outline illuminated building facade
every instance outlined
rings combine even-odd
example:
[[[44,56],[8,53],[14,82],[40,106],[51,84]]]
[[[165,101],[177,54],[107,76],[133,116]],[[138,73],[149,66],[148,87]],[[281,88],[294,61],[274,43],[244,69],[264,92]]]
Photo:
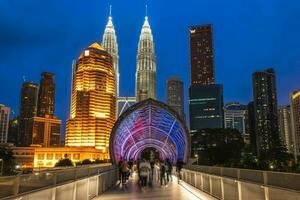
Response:
[[[190,50],[191,84],[200,84],[204,85],[208,84],[212,84],[215,82],[214,77],[214,60],[213,37],[213,29],[212,25],[204,25],[202,26],[194,26],[190,27]]]
[[[288,154],[289,153],[294,153],[294,147],[292,133],[292,129],[291,112],[291,108],[288,104],[287,106],[283,106],[279,107],[278,111],[278,115],[280,134],[281,138],[284,145],[286,146]]]
[[[110,8],[110,15],[106,26],[105,29],[102,40],[102,47],[112,56],[113,62],[113,68],[115,72],[115,85],[116,97],[120,96],[119,95],[119,81],[120,77],[119,70],[119,63],[118,46],[116,32],[112,21],[111,10]]]
[[[109,137],[115,120],[116,112],[115,83],[115,74],[114,74],[112,57],[106,50],[97,43],[92,43],[88,48],[84,49],[76,63],[73,70],[72,88],[70,114],[70,117],[67,121],[65,145],[69,147],[95,147],[108,155]]]
[[[275,71],[271,68],[264,71],[260,71],[253,73],[252,80],[253,78],[253,91],[254,101],[255,119],[255,123],[257,146],[257,152],[260,154],[268,154],[268,152],[272,152],[274,148],[280,145],[280,139],[278,123],[278,118],[277,97],[276,86]]]
[[[144,150],[151,148],[158,150],[161,158],[164,159],[168,158],[175,163],[177,160],[186,162],[188,160],[189,152],[189,145],[190,141],[187,129],[184,123],[177,113],[167,105],[161,102],[152,99],[148,99],[137,103],[124,111],[118,119],[113,128],[110,140],[110,152],[113,163],[117,163],[121,159],[126,159],[126,160],[139,158]]]
[[[300,154],[300,90],[298,90],[290,94],[291,107],[292,125],[292,131],[294,147],[294,155],[297,161],[299,162],[297,159],[297,158]]]
[[[8,135],[9,122],[10,108],[5,106],[6,105],[0,104],[0,143],[7,143]]]
[[[22,86],[20,98],[20,112],[19,121],[19,131],[16,145],[19,146],[30,146],[32,143],[32,132],[30,127],[31,127],[32,118],[36,116],[37,110],[38,89],[38,85],[34,83],[26,82],[22,84]]]
[[[41,75],[41,77],[38,94],[37,112],[37,116],[39,117],[43,117],[46,115],[54,116],[55,94],[55,89],[54,74],[47,72],[43,72]]]
[[[224,124],[225,128],[237,129],[241,134],[244,139],[244,141],[248,143],[250,138],[249,134],[245,131],[247,131],[247,123],[248,119],[247,112],[247,106],[241,104],[237,102],[230,102],[232,103],[227,103],[224,107]]]
[[[43,117],[36,117],[32,118],[32,144],[39,145],[43,147],[58,146],[60,146],[60,134],[61,120],[60,120],[55,117],[46,115]]]
[[[148,17],[146,16],[141,32],[139,41],[138,46],[137,60],[136,75],[136,98],[137,102],[144,100],[149,98],[156,99],[156,61],[154,44],[152,32],[148,21]]]
[[[172,108],[180,115],[183,120],[185,120],[184,107],[184,92],[183,83],[180,79],[179,77],[172,77],[167,80],[167,104]]]
[[[134,97],[118,97],[117,101],[118,107],[117,105],[118,109],[118,115],[117,115],[118,117],[125,111],[130,107],[136,103],[136,98]]]

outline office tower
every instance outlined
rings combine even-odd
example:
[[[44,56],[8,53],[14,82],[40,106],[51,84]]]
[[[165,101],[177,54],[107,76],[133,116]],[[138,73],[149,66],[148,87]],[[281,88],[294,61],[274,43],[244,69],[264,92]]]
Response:
[[[224,108],[224,122],[225,128],[237,129],[241,134],[246,142],[247,140],[248,142],[249,138],[247,131],[246,133],[247,119],[248,119],[247,114],[247,107],[244,105],[239,104],[241,103],[235,102],[229,102],[231,103],[227,103]]]
[[[117,101],[118,107],[117,105],[118,109],[118,113],[117,115],[118,117],[130,107],[136,103],[136,98],[134,97],[118,97]]]
[[[250,146],[254,149],[258,148],[257,147],[256,140],[255,121],[255,117],[254,104],[254,102],[252,101],[248,103],[247,108],[247,110],[248,116],[246,129],[248,130],[246,132],[249,134],[250,138]]]
[[[294,155],[297,161],[298,161],[297,158],[300,154],[300,90],[298,90],[290,94],[291,108],[292,126],[292,137],[294,145]]]
[[[183,120],[185,120],[184,107],[184,92],[183,83],[180,79],[179,77],[172,77],[167,80],[167,104],[176,111]]]
[[[116,89],[115,87],[116,97],[120,96],[119,95],[119,81],[120,77],[119,70],[119,63],[118,46],[116,32],[112,21],[111,10],[111,6],[110,9],[110,13],[107,24],[106,25],[102,40],[102,47],[112,56],[113,62],[113,68],[115,72],[115,81]]]
[[[37,109],[38,89],[38,85],[34,83],[26,82],[22,84],[22,87],[20,97],[20,102],[19,123],[19,130],[18,137],[16,145],[19,146],[30,146],[32,143],[32,135],[31,128],[32,118],[36,116]]]
[[[264,71],[260,71],[253,73],[253,93],[254,99],[255,121],[255,125],[257,145],[257,151],[259,155],[267,155],[280,145],[280,139],[278,125],[277,100],[275,73],[273,69],[268,69]]]
[[[209,128],[224,128],[223,97],[223,84],[214,84],[206,85],[194,84],[190,86],[189,92],[190,94],[189,102],[190,124],[190,128],[191,134],[195,133],[202,129]]]
[[[10,112],[10,108],[5,106],[6,105],[0,104],[0,143],[7,143],[8,136],[9,120]]]
[[[9,120],[8,139],[8,143],[11,143],[16,145],[17,143],[18,136],[19,126],[19,118],[17,117],[15,117]]]
[[[39,145],[43,147],[53,147],[60,146],[60,134],[61,120],[58,119],[54,116],[45,115],[44,117],[36,117],[32,118],[31,128],[32,134],[32,144]]]
[[[212,25],[204,25],[202,26],[194,26],[190,27],[190,54],[191,84],[200,84],[204,85],[208,84],[212,84],[215,82],[214,73],[214,58],[213,35],[213,29]]]
[[[141,32],[139,41],[138,46],[137,60],[136,73],[136,98],[137,102],[150,98],[156,99],[156,64],[155,51],[152,32],[148,21],[148,17],[146,15],[145,19]]]
[[[279,129],[281,139],[284,145],[286,146],[288,154],[289,153],[294,153],[293,147],[292,130],[291,111],[291,109],[289,105],[285,106],[283,106],[279,107],[278,111]]]
[[[54,112],[55,98],[55,89],[54,74],[48,72],[44,72],[41,74],[41,78],[40,82],[38,95],[37,110],[37,116],[39,117],[43,117],[46,115],[53,116]]]
[[[72,95],[70,110],[70,116],[67,121],[66,134],[66,146],[88,147],[88,146],[97,148],[103,153],[108,153],[108,149],[110,133],[115,121],[116,111],[115,82],[115,76],[113,68],[113,63],[112,56],[102,47],[98,43],[94,43],[82,51],[75,65],[72,82]]]

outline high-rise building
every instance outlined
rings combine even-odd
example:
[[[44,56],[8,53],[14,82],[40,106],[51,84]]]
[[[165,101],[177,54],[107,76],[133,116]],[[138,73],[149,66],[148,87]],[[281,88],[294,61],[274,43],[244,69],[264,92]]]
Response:
[[[116,88],[115,87],[116,97],[120,96],[119,95],[119,82],[120,78],[119,69],[119,63],[118,46],[116,33],[112,20],[111,11],[111,7],[110,9],[110,13],[107,24],[106,25],[102,40],[102,47],[112,56],[113,62],[113,68],[115,72],[115,76]]]
[[[18,137],[16,145],[19,146],[30,146],[32,143],[32,135],[31,128],[32,118],[36,116],[37,110],[38,89],[38,85],[34,83],[26,82],[22,84],[22,87],[20,97],[20,103],[19,122],[19,126]]]
[[[40,82],[38,95],[37,110],[37,116],[39,117],[43,117],[46,115],[50,115],[51,117],[54,113],[55,97],[55,89],[54,74],[48,72],[44,72],[41,74],[41,78]]]
[[[192,84],[189,89],[189,95],[190,93],[189,102],[190,126],[191,134],[198,132],[202,129],[209,128],[223,128],[224,126],[223,98],[223,84],[212,84],[208,85]]]
[[[8,136],[8,143],[17,144],[18,135],[19,127],[19,118],[17,117],[12,117],[14,118],[10,119],[9,123]]]
[[[7,143],[8,136],[9,120],[10,112],[10,108],[5,106],[6,105],[0,104],[0,143]]]
[[[118,97],[117,101],[118,107],[117,105],[118,109],[118,113],[117,115],[118,117],[125,111],[130,107],[136,103],[136,98],[134,97]]]
[[[247,108],[247,110],[248,116],[246,129],[248,130],[246,132],[249,134],[250,138],[250,146],[254,149],[256,149],[257,145],[256,142],[256,138],[255,123],[255,119],[254,102],[252,101],[248,103]]]
[[[31,128],[32,134],[32,144],[39,145],[43,147],[53,147],[60,146],[60,132],[61,120],[57,119],[55,116],[50,116],[46,115],[43,117],[36,117],[32,118]]]
[[[213,36],[213,29],[212,25],[205,25],[201,26],[194,26],[190,27],[190,56],[191,78],[191,84],[200,84],[204,85],[208,84],[212,84],[215,82],[214,73],[214,59]]]
[[[172,77],[167,80],[167,104],[176,111],[183,120],[185,119],[184,108],[184,92],[183,83],[180,79],[179,77]]]
[[[137,102],[150,98],[156,99],[156,63],[155,50],[152,32],[148,21],[148,17],[146,16],[141,32],[139,41],[138,46],[137,60],[136,73],[136,98]]]
[[[94,43],[83,50],[76,62],[72,82],[72,95],[70,110],[70,116],[67,121],[66,134],[66,140],[65,142],[66,146],[88,147],[94,147],[98,149],[103,153],[107,153],[108,158],[108,150],[110,133],[115,121],[116,113],[115,80],[115,76],[113,66],[113,60],[111,55],[102,47],[98,43]]]
[[[297,158],[300,154],[300,90],[298,90],[290,94],[291,106],[292,127],[292,134],[294,146],[294,155],[297,161]]]
[[[253,91],[254,101],[255,119],[255,123],[257,146],[257,150],[258,154],[268,154],[268,152],[272,152],[274,148],[280,145],[280,139],[278,125],[277,99],[276,84],[275,71],[272,69],[268,69],[264,71],[260,71],[253,73]]]
[[[284,145],[286,146],[288,153],[294,153],[293,147],[292,130],[291,113],[291,109],[289,105],[285,106],[283,106],[279,107],[278,112],[279,128],[281,139]]]
[[[246,142],[249,138],[247,131],[246,133],[247,119],[248,119],[247,114],[247,106],[241,104],[237,102],[230,102],[232,103],[227,103],[224,108],[224,122],[225,128],[237,129],[241,134]]]

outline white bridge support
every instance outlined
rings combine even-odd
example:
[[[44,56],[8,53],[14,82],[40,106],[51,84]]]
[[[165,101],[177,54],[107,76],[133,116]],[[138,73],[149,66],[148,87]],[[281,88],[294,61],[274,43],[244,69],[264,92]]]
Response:
[[[182,180],[194,187],[218,199],[227,200],[247,200],[251,199],[270,200],[300,200],[300,174],[285,173],[279,172],[241,169],[217,167],[199,166],[190,166],[182,169]]]

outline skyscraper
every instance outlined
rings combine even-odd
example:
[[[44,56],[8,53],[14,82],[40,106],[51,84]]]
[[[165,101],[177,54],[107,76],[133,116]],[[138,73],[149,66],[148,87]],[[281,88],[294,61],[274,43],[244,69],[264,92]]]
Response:
[[[201,129],[210,128],[224,128],[223,96],[223,84],[215,84],[214,69],[214,58],[213,35],[212,25],[204,25],[202,26],[191,26],[189,31],[190,33],[190,71],[191,83],[189,89],[189,103],[190,125],[191,134],[198,133]]]
[[[244,105],[239,104],[241,103],[235,102],[230,102],[232,103],[227,103],[224,108],[224,122],[225,128],[229,128],[236,129],[240,132],[246,142],[247,141],[249,137],[246,131],[247,119],[247,107]]]
[[[103,153],[108,153],[109,138],[110,136],[111,130],[115,121],[116,104],[115,91],[115,76],[113,68],[113,60],[111,55],[102,47],[98,43],[94,43],[87,48],[83,50],[78,59],[75,66],[72,83],[72,95],[70,113],[70,117],[67,121],[66,136],[66,146],[88,147],[87,146],[98,148]]]
[[[290,94],[291,106],[292,127],[292,132],[294,147],[294,155],[297,161],[297,158],[300,154],[300,90],[298,90]]]
[[[134,97],[118,97],[117,102],[118,106],[116,107],[118,107],[117,116],[118,117],[125,111],[130,107],[136,103],[136,98]]]
[[[19,130],[17,144],[15,145],[22,146],[30,146],[32,143],[32,135],[31,128],[32,118],[36,116],[37,110],[38,89],[38,85],[34,83],[26,82],[22,84],[22,87],[20,97],[20,103]]]
[[[255,72],[253,75],[253,91],[254,101],[255,119],[255,123],[257,146],[257,150],[259,154],[264,153],[262,154],[267,154],[270,152],[280,144],[280,139],[278,125],[277,99],[275,71],[272,69],[266,69],[268,70]]]
[[[208,84],[212,84],[215,82],[214,73],[214,59],[213,36],[213,29],[212,25],[205,25],[201,26],[190,26],[190,56],[191,78],[191,84],[200,84],[204,85]]]
[[[156,61],[154,44],[152,32],[148,21],[148,17],[146,15],[145,19],[141,32],[139,41],[138,46],[137,60],[136,73],[136,98],[137,102],[150,98],[156,99]]]
[[[185,120],[184,107],[184,92],[183,83],[180,79],[179,77],[172,77],[167,80],[167,104],[176,111],[183,120]]]
[[[190,96],[189,101],[190,125],[190,130],[192,134],[199,132],[199,130],[207,128],[224,128],[223,95],[223,85],[219,84],[199,85],[201,84],[192,84],[189,89]]]
[[[278,115],[279,125],[280,135],[283,143],[286,147],[288,152],[290,153],[294,153],[293,145],[292,130],[291,112],[291,108],[288,104],[287,106],[281,106],[278,110]]]
[[[110,13],[107,24],[106,25],[102,40],[102,47],[112,56],[113,62],[113,68],[115,72],[115,76],[116,88],[115,87],[116,93],[116,97],[120,96],[119,95],[119,81],[120,77],[119,70],[119,63],[118,46],[116,32],[112,21],[111,10],[111,6],[110,8]]]
[[[8,135],[9,122],[10,108],[5,106],[6,105],[0,104],[0,143],[7,143]]]
[[[46,115],[50,115],[51,117],[54,113],[55,97],[55,89],[54,74],[48,72],[44,72],[41,74],[41,78],[40,82],[38,95],[37,112],[37,116],[42,117],[43,117]]]

